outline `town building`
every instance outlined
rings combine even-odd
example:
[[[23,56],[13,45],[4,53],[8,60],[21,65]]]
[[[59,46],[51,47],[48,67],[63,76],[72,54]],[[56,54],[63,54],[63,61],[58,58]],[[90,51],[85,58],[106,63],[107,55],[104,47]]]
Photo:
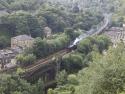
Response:
[[[30,36],[26,35],[18,35],[20,36],[12,37],[11,40],[11,47],[12,49],[15,48],[19,47],[23,49],[29,48],[33,46],[34,40],[35,39]]]
[[[11,62],[11,59],[15,57],[16,56],[16,52],[15,54],[12,50],[8,49],[3,49],[5,50],[0,50],[0,64],[3,66],[1,66],[3,69],[4,65],[5,65]]]
[[[121,42],[121,41],[125,43],[125,25],[122,26],[124,27],[112,27],[104,33],[106,35],[110,38],[114,45],[115,47],[117,44],[117,43]]]
[[[16,65],[16,58],[15,60],[16,55],[17,55],[23,52],[24,51],[20,48],[19,47],[15,48],[11,49],[11,48],[0,50],[0,69],[5,68],[5,67],[8,68]]]
[[[17,55],[23,52],[24,50],[25,49],[33,46],[34,40],[35,39],[27,35],[20,35],[12,38],[11,39],[11,48],[7,48],[7,49],[0,50],[0,63],[1,69],[4,68],[6,68],[11,67],[16,65],[17,64],[12,62],[16,62],[16,58],[15,60],[16,55]]]

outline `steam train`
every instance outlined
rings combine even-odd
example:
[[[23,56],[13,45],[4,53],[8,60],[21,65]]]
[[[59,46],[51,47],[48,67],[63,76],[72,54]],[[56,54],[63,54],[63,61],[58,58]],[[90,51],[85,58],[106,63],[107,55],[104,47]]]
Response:
[[[68,46],[67,50],[70,51],[77,49],[77,45],[72,45]]]
[[[96,27],[91,28],[90,30],[85,33],[87,34],[83,34],[76,38],[74,42],[69,46],[68,45],[68,49],[67,47],[68,51],[71,51],[77,49],[77,44],[82,40],[90,36],[98,35],[102,33],[102,32],[110,27],[110,23],[109,25],[110,21],[110,18],[111,14],[105,14],[104,22],[103,20],[100,27],[100,25],[95,28]],[[102,24],[103,24],[103,25],[102,26]]]
[[[96,30],[92,28],[92,29],[87,32],[85,33],[87,34],[83,34],[76,38],[74,41],[71,45],[69,45],[67,49],[70,51],[77,49],[77,46],[80,41],[90,36],[95,33]]]

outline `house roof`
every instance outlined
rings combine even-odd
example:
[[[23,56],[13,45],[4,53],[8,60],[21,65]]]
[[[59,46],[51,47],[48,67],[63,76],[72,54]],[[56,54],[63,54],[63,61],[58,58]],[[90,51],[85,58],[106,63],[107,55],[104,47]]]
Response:
[[[112,31],[122,31],[124,29],[121,27],[113,27],[108,30]]]
[[[6,15],[10,13],[5,12],[7,11],[1,10],[0,11],[0,17]]]
[[[23,40],[21,41],[26,40],[31,40],[35,39],[30,36],[26,35],[18,35],[20,36],[13,37],[13,39],[20,40],[20,41]]]
[[[5,65],[7,68],[11,68],[16,66],[16,64],[10,63],[9,63]]]
[[[19,47],[14,47],[16,48],[12,48],[12,51],[15,53],[22,53],[23,51],[24,50]]]
[[[4,49],[5,50],[0,50],[0,59],[4,57],[4,56],[9,54],[13,54],[13,51],[12,50]]]

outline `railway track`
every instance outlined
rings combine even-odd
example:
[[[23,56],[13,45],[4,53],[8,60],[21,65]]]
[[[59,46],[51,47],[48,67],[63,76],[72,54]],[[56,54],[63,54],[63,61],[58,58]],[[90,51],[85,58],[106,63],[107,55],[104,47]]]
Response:
[[[50,64],[50,63],[52,60],[54,56],[62,56],[66,54],[67,54],[67,49],[63,49],[65,50],[62,50],[51,55],[43,59],[42,59],[31,65],[29,65],[29,66],[24,68],[26,74],[27,73],[28,73],[38,70],[39,68],[48,64]],[[99,27],[102,27],[97,30],[94,30],[97,32],[93,32],[91,35],[91,33],[87,35],[81,37],[84,37],[79,39],[81,40],[84,39],[90,36],[97,35],[101,33],[102,33],[103,30],[107,27],[109,23],[109,19],[107,15],[106,15],[104,20],[105,21],[100,24],[104,24],[103,25]],[[19,66],[16,66],[12,68],[1,70],[0,73],[1,73],[11,70],[13,70],[13,68],[15,69]]]
[[[96,31],[93,35],[92,33],[92,37],[94,35],[98,35],[102,33],[105,28],[109,25],[110,19],[111,14],[107,15],[105,15],[105,18],[103,24],[105,25],[101,26],[101,28],[97,30],[97,33]]]
[[[41,60],[34,64],[30,66],[25,69],[26,71],[24,72],[28,73],[26,72],[30,73],[31,71],[35,71],[40,68],[40,67],[45,65],[49,63],[47,62],[51,62],[53,60],[50,60],[54,57],[52,56],[56,56],[61,55],[62,56],[66,54],[67,52],[67,50],[62,50],[58,52],[54,54],[53,54],[46,58]],[[96,31],[96,32],[89,36],[99,35],[98,34],[102,33],[103,30],[108,26],[109,22],[109,20],[107,16],[106,16],[103,23],[101,24],[105,24],[100,28]]]
[[[62,50],[54,54],[53,54],[48,57],[44,59],[40,60],[32,65],[29,66],[25,68],[25,73],[30,73],[37,70],[42,67],[47,65],[48,64],[52,63],[50,62],[53,61],[52,59],[57,56],[60,57],[65,55],[66,53],[67,55],[67,49],[64,50]]]
[[[43,66],[47,64],[48,61],[52,61],[53,57],[61,55],[62,57],[62,55],[67,53],[67,49],[63,49],[65,50],[62,50],[51,55],[43,59],[39,60],[33,64],[28,66],[24,68],[25,72],[29,72],[33,70],[35,68],[39,67],[40,66],[41,68],[41,64]],[[0,70],[0,73],[9,73],[14,71],[20,66],[16,65],[15,66],[8,68],[7,68]]]
[[[110,20],[111,14],[104,14],[104,19],[101,23],[100,21],[100,25],[99,23],[96,28],[92,28],[88,31],[87,32],[86,34],[83,34],[76,38],[76,39],[73,44],[73,45],[70,46],[77,45],[77,43],[78,43],[82,40],[87,38],[88,37],[98,35],[102,33],[103,33],[104,29],[106,29],[106,26],[107,28],[110,22]]]

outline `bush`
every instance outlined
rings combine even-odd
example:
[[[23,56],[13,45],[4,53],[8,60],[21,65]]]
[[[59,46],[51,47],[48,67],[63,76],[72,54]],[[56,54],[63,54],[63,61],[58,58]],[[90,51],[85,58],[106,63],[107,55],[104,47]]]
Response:
[[[67,47],[68,43],[69,45],[70,40],[65,34],[61,34],[63,35],[60,35],[54,39],[50,40],[43,39],[43,41],[41,38],[37,38],[34,45],[33,49],[33,53],[38,57],[36,58],[42,58],[48,56],[48,55],[60,50],[65,49],[63,48]]]
[[[81,43],[79,43],[77,48],[78,52],[86,54],[86,55],[93,50],[94,46],[96,46],[101,54],[103,50],[108,49],[108,48],[111,44],[111,42],[109,38],[103,35],[99,35],[101,36],[94,37],[96,38],[90,37],[81,41],[79,42]]]
[[[61,62],[61,69],[65,69],[68,73],[75,73],[79,71],[81,68],[82,70],[83,65],[84,67],[83,60],[82,56],[81,56],[77,54],[78,55],[73,54],[69,54],[69,55],[64,56]]]
[[[36,61],[36,56],[35,56],[32,54],[25,55],[23,54],[19,54],[16,58],[18,63],[22,66],[27,66],[33,63],[34,63],[35,59]]]
[[[77,76],[73,74],[69,74],[71,75],[68,75],[67,81],[68,79],[68,84],[78,85],[78,83]]]
[[[2,49],[8,47],[10,43],[8,39],[6,39],[8,38],[4,36],[0,36],[0,49]]]

